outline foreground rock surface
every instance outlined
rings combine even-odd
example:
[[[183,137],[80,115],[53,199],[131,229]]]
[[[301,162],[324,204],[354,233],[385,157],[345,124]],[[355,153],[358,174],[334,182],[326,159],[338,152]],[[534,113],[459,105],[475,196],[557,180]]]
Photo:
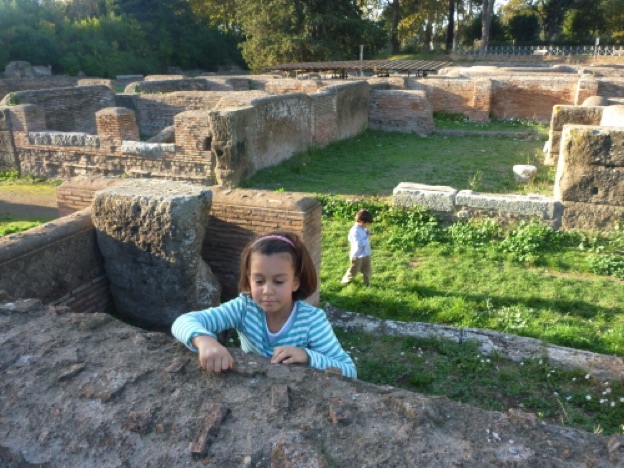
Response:
[[[439,398],[432,398],[388,387],[377,386],[302,367],[272,365],[265,359],[235,351],[236,370],[223,375],[209,375],[198,368],[195,356],[166,334],[142,331],[104,314],[72,314],[41,306],[37,300],[0,304],[0,467],[45,466],[152,467],[171,466],[260,467],[277,466],[320,467],[435,466],[584,466],[599,467],[624,466],[624,437],[607,437],[539,423],[534,415],[518,412],[501,413],[485,411]]]

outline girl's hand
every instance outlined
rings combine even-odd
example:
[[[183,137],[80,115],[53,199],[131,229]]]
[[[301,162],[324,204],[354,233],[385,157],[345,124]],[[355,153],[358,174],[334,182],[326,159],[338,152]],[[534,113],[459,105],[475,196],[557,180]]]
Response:
[[[293,364],[298,363],[303,364],[307,364],[309,358],[307,353],[304,349],[293,346],[279,346],[274,349],[273,357],[271,359],[271,363]]]
[[[208,335],[200,335],[195,337],[191,340],[192,344],[199,350],[199,363],[202,368],[209,372],[218,372],[225,371],[233,367],[234,361],[228,350],[215,339]]]

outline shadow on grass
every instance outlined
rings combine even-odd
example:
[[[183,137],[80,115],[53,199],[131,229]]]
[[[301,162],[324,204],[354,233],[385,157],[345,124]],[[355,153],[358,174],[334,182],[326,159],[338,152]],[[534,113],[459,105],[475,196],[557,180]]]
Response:
[[[322,296],[323,301],[342,309],[389,320],[408,322],[420,322],[468,328],[476,328],[538,339],[553,344],[607,354],[614,354],[624,357],[624,352],[614,352],[609,343],[600,333],[600,327],[588,328],[587,322],[599,317],[602,322],[611,323],[621,316],[621,309],[598,306],[588,301],[574,300],[552,300],[535,297],[525,298],[492,294],[459,294],[427,287],[418,287],[405,290],[398,288],[393,291],[395,299],[386,294],[380,294],[378,285],[367,288],[360,284],[354,283],[343,288],[336,288],[326,284]],[[422,307],[407,303],[400,298],[415,294],[421,300]],[[566,311],[543,317],[538,316],[544,311]],[[531,326],[523,325],[525,317]]]

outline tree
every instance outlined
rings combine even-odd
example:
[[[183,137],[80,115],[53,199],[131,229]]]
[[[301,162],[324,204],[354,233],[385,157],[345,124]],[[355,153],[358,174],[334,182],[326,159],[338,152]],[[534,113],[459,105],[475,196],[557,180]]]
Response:
[[[447,51],[451,51],[453,47],[453,42],[455,22],[454,23],[455,9],[455,0],[448,0],[449,5],[448,9],[447,22],[446,49]]]
[[[622,44],[624,41],[624,0],[602,0],[600,7],[606,22],[605,29],[605,34],[613,39],[617,43]]]
[[[568,11],[563,22],[563,32],[566,37],[574,41],[588,43],[592,43],[595,38],[606,32],[606,20],[604,16],[604,9],[597,8],[594,0],[577,0],[575,7]]]
[[[483,0],[483,5],[481,17],[482,18],[481,37],[481,50],[484,51],[487,49],[489,43],[490,35],[490,31],[492,19],[495,0]]]
[[[527,0],[527,5],[541,20],[543,39],[548,42],[552,41],[558,34],[561,28],[565,15],[575,4],[576,0]]]
[[[511,17],[508,23],[508,27],[511,38],[519,43],[527,43],[535,41],[539,39],[540,25],[537,17],[533,14],[522,13]]]
[[[355,59],[358,55],[359,44],[363,44],[368,51],[375,51],[385,43],[385,34],[378,25],[361,17],[361,12],[354,0],[337,0],[330,2],[320,0],[238,0],[237,16],[244,38],[241,45],[243,56],[252,70],[258,71],[267,66],[291,62]]]

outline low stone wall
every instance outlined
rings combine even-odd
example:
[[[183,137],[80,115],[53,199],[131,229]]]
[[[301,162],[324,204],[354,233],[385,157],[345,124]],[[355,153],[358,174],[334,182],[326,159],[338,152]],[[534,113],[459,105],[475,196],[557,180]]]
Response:
[[[0,101],[0,105],[31,104],[38,106],[43,110],[45,115],[46,129],[71,132],[84,132],[92,134],[96,132],[96,122],[95,113],[103,108],[115,106],[115,96],[112,90],[106,86],[81,86],[83,87],[61,88],[31,91],[21,91],[13,93]]]
[[[67,76],[49,76],[47,77],[43,77],[0,79],[0,99],[13,92],[29,90],[36,90],[71,87],[77,84],[78,78]]]
[[[215,109],[223,97],[232,94],[231,92],[217,91],[177,91],[164,94],[148,94],[116,95],[116,101],[117,105],[133,110],[136,115],[137,124],[141,135],[145,137],[151,137],[157,134],[165,128],[174,124],[175,115],[190,110],[210,110]]]
[[[61,217],[67,216],[77,211],[88,208],[92,205],[94,198],[96,192],[110,186],[123,182],[123,179],[115,178],[78,176],[66,181],[56,188],[55,193],[58,210]]]
[[[470,340],[476,341],[481,352],[486,355],[496,354],[516,362],[521,362],[526,359],[546,359],[552,364],[558,367],[589,372],[596,377],[604,380],[620,379],[624,371],[624,362],[622,358],[548,344],[536,339],[471,328],[461,328],[418,322],[403,322],[384,320],[351,312],[346,312],[331,307],[326,310],[333,325],[347,330],[357,330],[379,336],[395,336],[447,340],[457,343],[464,343]]]
[[[556,229],[560,228],[563,209],[563,205],[554,198],[537,195],[494,194],[480,193],[469,190],[458,191],[451,187],[429,185],[403,182],[393,189],[393,205],[407,207],[421,206],[433,212],[440,217],[441,221],[448,223],[473,217],[483,217],[494,218],[503,223],[507,223],[522,220],[538,219]]]
[[[191,467],[405,467],[495,466],[514,467],[619,467],[624,453],[624,436],[616,434],[609,436],[541,422],[537,415],[512,406],[503,412],[486,411],[439,396],[427,396],[387,386],[376,385],[304,366],[271,364],[270,359],[229,348],[236,364],[230,372],[217,375],[205,373],[198,365],[197,356],[167,335],[138,329],[104,314],[61,314],[24,302],[16,304],[0,304],[0,324],[5,332],[0,347],[0,367],[7,378],[0,379],[0,421],[6,430],[0,431],[0,464],[9,467],[43,466],[58,467],[112,466]]]
[[[5,291],[11,299],[26,298],[39,298],[42,302],[67,306],[77,312],[93,312],[106,310],[111,303],[102,257],[99,251],[89,208],[68,216],[64,217],[27,231],[23,233],[0,237],[0,289]]]
[[[583,102],[587,97],[597,95],[609,97],[621,97],[624,93],[624,81],[619,76],[597,77],[589,75],[579,75],[561,70],[549,70],[543,73],[525,74],[507,74],[497,67],[488,67],[488,73],[468,73],[453,75],[440,75],[423,78],[410,78],[405,80],[407,89],[426,91],[433,110],[464,114],[474,121],[483,121],[493,117],[501,119],[527,119],[547,123],[551,118],[553,105],[577,105]],[[485,67],[473,67],[479,69]]]
[[[77,176],[128,176],[191,181],[204,184],[214,184],[214,159],[210,147],[206,148],[204,143],[209,134],[210,125],[192,135],[203,144],[194,147],[185,141],[183,145],[140,142],[134,112],[128,109],[111,107],[100,110],[95,114],[97,135],[80,132],[65,132],[49,131],[45,129],[45,117],[40,107],[32,105],[0,107],[0,114],[8,117],[6,124],[12,129],[10,141],[5,140],[5,147],[0,146],[0,160],[8,160],[12,158],[19,163],[19,170],[24,174],[62,180]],[[184,140],[191,135],[189,129],[195,126],[195,121],[181,114],[176,121],[176,134]]]
[[[248,241],[255,235],[267,233],[274,230],[288,230],[299,234],[308,248],[318,271],[320,271],[322,222],[320,203],[308,194],[289,192],[281,193],[238,189],[232,190],[212,185],[212,205],[202,255],[220,281],[222,288],[222,299],[234,298],[238,292],[240,254]],[[64,213],[69,213],[91,205],[97,191],[113,184],[123,183],[123,180],[107,178],[102,179],[79,177],[66,181],[57,188],[57,201]],[[307,301],[318,305],[319,296],[317,291]]]

